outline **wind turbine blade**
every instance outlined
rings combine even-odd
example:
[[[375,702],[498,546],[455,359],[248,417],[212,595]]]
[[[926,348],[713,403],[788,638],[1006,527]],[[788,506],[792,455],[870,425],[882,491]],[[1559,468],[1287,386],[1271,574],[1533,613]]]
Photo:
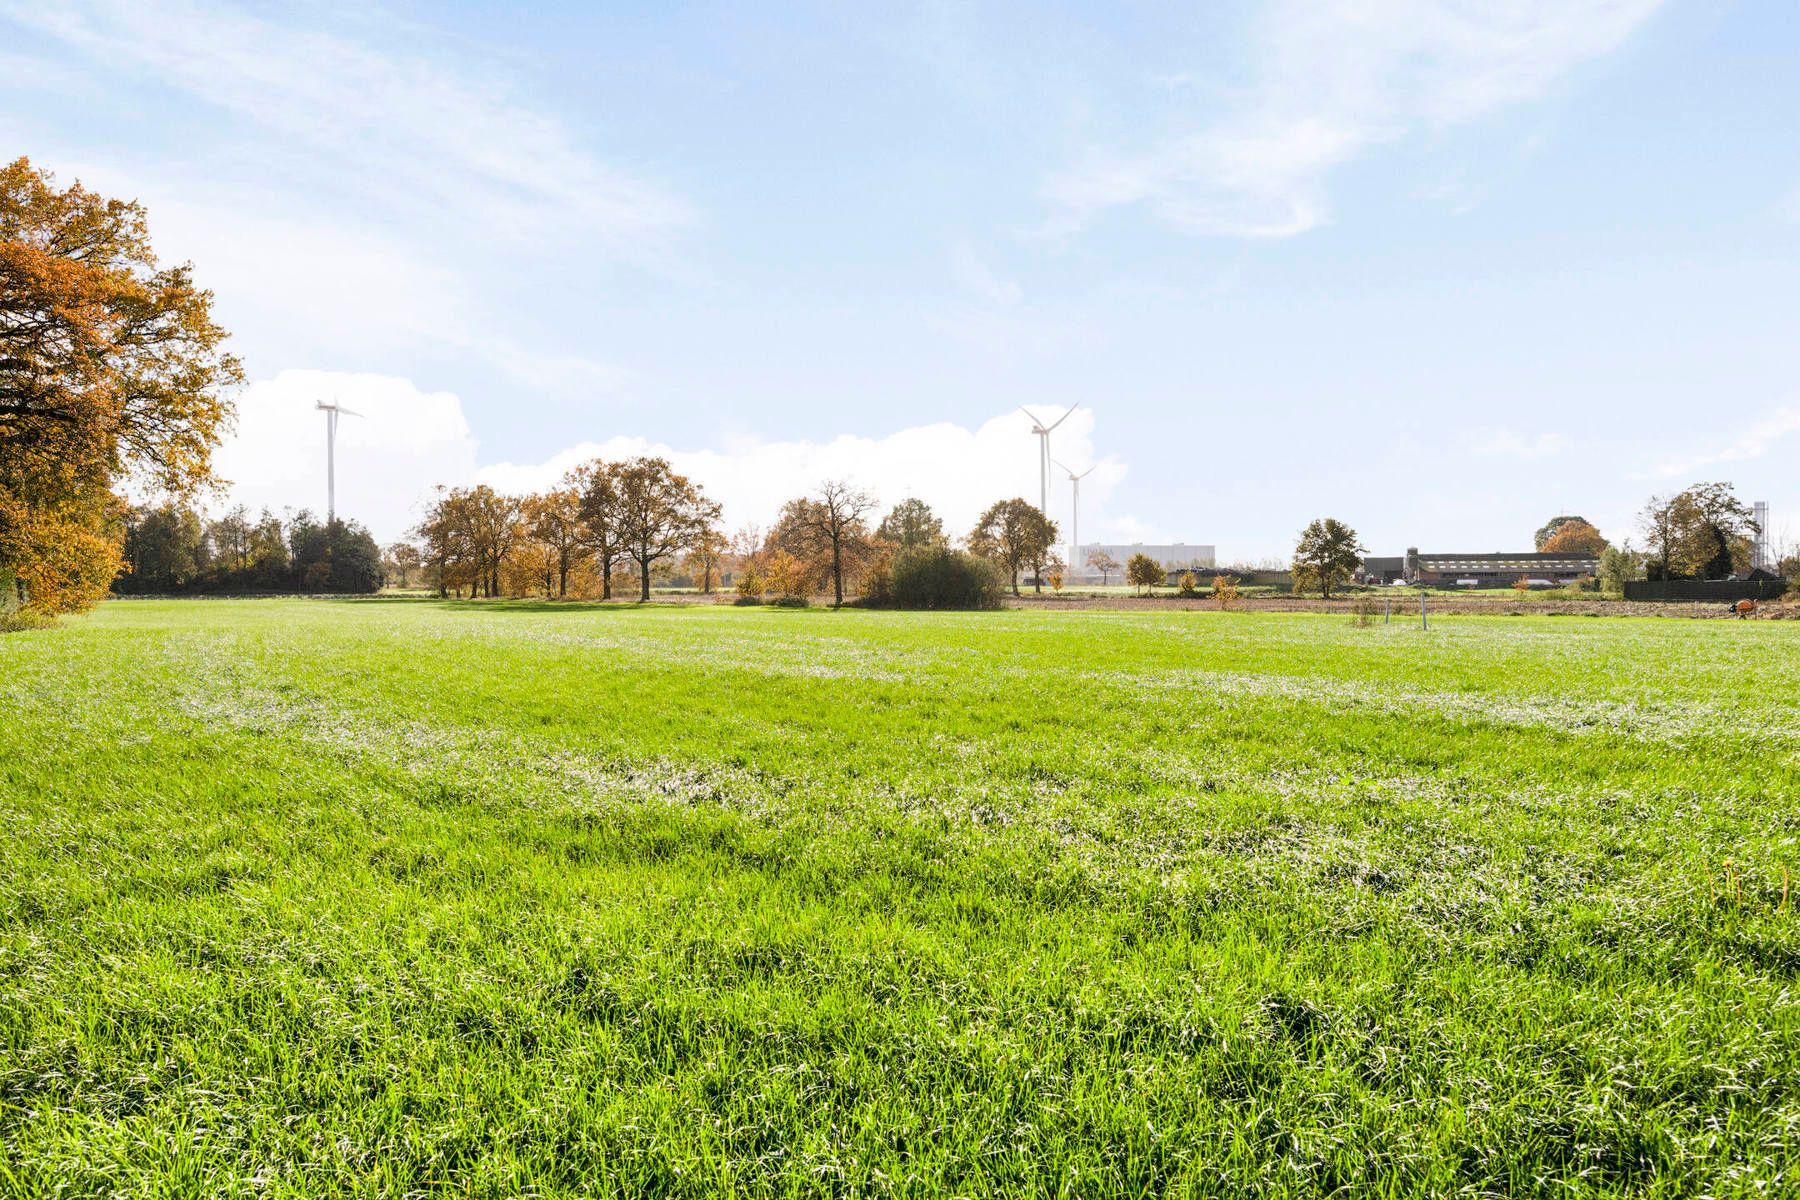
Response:
[[[1041,424],[1033,414],[1021,405],[1018,410],[1028,417],[1032,422],[1034,427],[1032,432],[1041,432],[1042,428]]]
[[[339,412],[345,415],[349,415],[361,417],[365,415],[341,406],[336,406]]]
[[[1077,404],[1070,406],[1072,407],[1047,428],[1053,430],[1067,419],[1080,406]]]
[[[1092,474],[1097,468],[1097,464],[1096,464],[1075,478],[1079,479],[1084,478],[1088,475]]]

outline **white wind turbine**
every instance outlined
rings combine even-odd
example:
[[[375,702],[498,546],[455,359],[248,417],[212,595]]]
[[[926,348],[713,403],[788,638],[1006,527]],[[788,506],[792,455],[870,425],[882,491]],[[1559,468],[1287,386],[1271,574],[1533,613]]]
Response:
[[[1079,404],[1072,406],[1060,417],[1046,426],[1028,410],[1021,405],[1020,409],[1033,423],[1032,432],[1040,438],[1040,510],[1048,516],[1048,482],[1051,459],[1049,447],[1049,434],[1075,411]]]
[[[327,413],[328,449],[328,525],[335,522],[335,439],[339,415],[359,416],[363,415],[343,407],[335,399],[331,403],[316,400],[316,408]]]
[[[1067,568],[1072,575],[1078,568],[1076,560],[1079,550],[1079,489],[1080,481],[1097,469],[1097,464],[1078,474],[1071,468],[1059,462],[1054,464],[1067,472],[1072,486],[1073,495],[1070,552]]]

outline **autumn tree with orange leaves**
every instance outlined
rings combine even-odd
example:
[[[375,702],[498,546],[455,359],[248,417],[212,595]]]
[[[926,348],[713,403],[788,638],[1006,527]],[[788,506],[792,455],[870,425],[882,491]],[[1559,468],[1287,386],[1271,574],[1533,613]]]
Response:
[[[145,211],[137,202],[108,199],[74,184],[62,190],[22,157],[0,169],[0,595],[0,609],[16,607],[42,613],[79,611],[101,597],[120,566],[120,504],[113,489],[129,477],[183,496],[213,482],[211,454],[232,417],[229,389],[243,379],[239,362],[221,348],[228,334],[211,319],[212,294],[194,285],[190,266],[159,267],[149,241]]]
[[[708,499],[690,479],[673,471],[666,459],[640,456],[616,465],[615,473],[617,528],[627,556],[637,565],[641,602],[649,601],[652,570],[658,562],[691,548],[695,542],[716,527],[720,512],[719,504]]]
[[[582,494],[574,488],[564,487],[525,497],[522,506],[528,545],[535,556],[547,559],[550,565],[545,584],[546,596],[550,595],[554,585],[554,594],[561,597],[568,596],[571,573],[585,561],[588,552],[583,540],[581,506]]]

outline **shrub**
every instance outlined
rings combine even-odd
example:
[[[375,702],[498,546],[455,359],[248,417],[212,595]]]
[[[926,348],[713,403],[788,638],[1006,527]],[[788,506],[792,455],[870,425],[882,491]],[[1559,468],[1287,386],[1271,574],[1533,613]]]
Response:
[[[894,559],[888,573],[888,605],[904,609],[996,609],[1002,606],[1002,582],[997,572],[987,561],[967,552],[944,548],[921,546],[901,551]]]
[[[51,614],[31,609],[16,609],[8,612],[0,612],[0,634],[7,633],[52,628],[56,623],[55,617]]]
[[[1221,609],[1229,609],[1235,605],[1240,597],[1236,579],[1230,575],[1220,574],[1215,576],[1212,585],[1213,596],[1218,602]]]
[[[1192,571],[1183,571],[1178,580],[1179,594],[1184,597],[1192,597],[1198,595],[1199,585],[1197,577]]]
[[[1156,586],[1164,580],[1165,572],[1157,561],[1142,553],[1137,553],[1132,556],[1127,565],[1127,581],[1142,592],[1153,594]]]
[[[734,606],[760,606],[762,603],[761,597],[753,593],[745,593],[737,596],[732,602]]]
[[[804,595],[783,595],[769,601],[769,606],[780,608],[809,608],[811,601]]]

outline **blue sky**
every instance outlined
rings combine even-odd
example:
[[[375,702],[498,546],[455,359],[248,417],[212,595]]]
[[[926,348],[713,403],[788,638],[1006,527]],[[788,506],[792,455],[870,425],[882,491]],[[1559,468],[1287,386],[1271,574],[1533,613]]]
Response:
[[[253,378],[223,469],[250,504],[321,506],[323,434],[311,400],[331,394],[366,413],[342,434],[340,508],[395,536],[433,481],[539,486],[587,453],[664,450],[724,500],[732,524],[768,520],[779,501],[827,475],[856,476],[890,501],[919,494],[962,525],[985,500],[1036,490],[1035,450],[1017,406],[1083,406],[1054,447],[1061,460],[1100,467],[1083,490],[1083,536],[1215,542],[1227,559],[1282,556],[1310,517],[1346,518],[1374,551],[1515,549],[1551,514],[1580,511],[1621,537],[1648,494],[1716,477],[1774,505],[1776,534],[1800,533],[1800,128],[1800,9],[1787,3],[1620,0],[1490,3],[691,5],[269,5],[0,3],[0,145],[70,178],[145,200],[159,247],[211,285]]]

